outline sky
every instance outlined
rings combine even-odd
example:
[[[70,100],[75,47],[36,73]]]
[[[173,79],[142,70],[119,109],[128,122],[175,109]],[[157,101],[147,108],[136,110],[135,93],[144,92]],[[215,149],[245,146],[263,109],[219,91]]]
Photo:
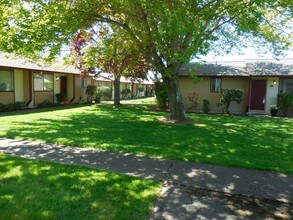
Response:
[[[202,60],[210,62],[217,61],[241,61],[249,59],[275,59],[275,58],[271,53],[267,53],[263,55],[259,56],[253,47],[248,47],[250,48],[243,49],[240,53],[236,53],[236,52],[225,55],[216,56],[218,55],[216,55],[212,52],[207,55],[208,56],[202,57],[201,58]],[[293,51],[289,51],[285,53],[286,55],[279,57],[279,59],[286,58],[292,58],[293,60]]]

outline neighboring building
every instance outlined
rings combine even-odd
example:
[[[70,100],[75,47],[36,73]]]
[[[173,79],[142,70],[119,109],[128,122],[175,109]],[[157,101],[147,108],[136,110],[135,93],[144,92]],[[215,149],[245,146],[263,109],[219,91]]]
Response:
[[[188,99],[188,96],[193,93],[198,94],[198,99],[199,105],[195,111],[201,111],[202,107],[202,100],[205,99],[209,100],[211,104],[211,112],[218,113],[222,112],[222,106],[218,106],[220,97],[219,90],[227,88],[238,88],[244,90],[244,95],[241,104],[232,103],[230,107],[230,112],[236,114],[248,113],[269,114],[271,105],[277,105],[277,93],[293,93],[293,59],[284,59],[279,61],[275,60],[246,60],[242,62],[217,62],[216,64],[208,63],[199,65],[195,63],[185,64],[180,71],[180,87],[186,109],[187,109],[191,103]],[[199,83],[193,83],[189,76],[189,71],[195,73],[200,79]]]
[[[66,67],[62,66],[57,67],[49,66],[41,66],[26,59],[20,58],[7,54],[0,53],[0,103],[4,104],[8,104],[16,102],[23,102],[27,103],[28,107],[35,107],[45,101],[56,102],[55,94],[64,93],[68,101],[75,103],[80,99],[86,101],[86,97],[85,90],[87,85],[93,84],[91,77],[80,78],[79,71],[69,66]]]
[[[153,87],[154,83],[147,80],[131,78],[131,77],[126,78],[128,77],[121,76],[120,81],[120,93],[121,93],[123,89],[128,89],[132,92],[124,98],[136,98],[150,96],[154,96],[154,94]],[[109,73],[101,73],[100,75],[95,78],[95,85],[100,87],[102,86],[106,86],[111,88],[112,90],[112,100],[114,97],[114,75]],[[120,98],[123,98],[122,94]]]

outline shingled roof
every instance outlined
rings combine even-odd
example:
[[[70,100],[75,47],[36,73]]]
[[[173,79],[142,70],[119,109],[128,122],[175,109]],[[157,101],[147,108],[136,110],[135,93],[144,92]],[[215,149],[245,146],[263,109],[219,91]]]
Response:
[[[4,67],[20,69],[25,69],[38,71],[42,71],[58,73],[81,74],[80,73],[80,72],[72,66],[65,65],[62,63],[56,63],[49,65],[40,64],[33,62],[28,59],[15,56],[11,54],[7,54],[3,53],[0,52],[0,67]]]
[[[293,76],[293,59],[284,59],[282,60],[247,60],[238,62],[228,62],[206,63],[189,63],[182,66],[179,72],[179,75],[186,76],[190,74],[190,73],[195,74],[198,76],[258,76]]]

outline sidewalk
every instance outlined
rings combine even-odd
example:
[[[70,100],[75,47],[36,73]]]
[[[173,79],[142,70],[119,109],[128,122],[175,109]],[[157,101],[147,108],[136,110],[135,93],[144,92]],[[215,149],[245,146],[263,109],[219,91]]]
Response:
[[[251,196],[256,198],[273,200],[288,203],[293,203],[293,175],[285,174],[280,174],[271,172],[238,168],[192,163],[155,158],[145,156],[129,154],[123,154],[104,151],[99,151],[92,149],[77,148],[34,142],[17,140],[13,139],[0,138],[0,153],[27,158],[71,164],[80,165],[98,169],[112,171],[134,176],[150,179],[158,181],[163,181],[169,185],[190,186],[201,189],[208,190],[236,195]]]

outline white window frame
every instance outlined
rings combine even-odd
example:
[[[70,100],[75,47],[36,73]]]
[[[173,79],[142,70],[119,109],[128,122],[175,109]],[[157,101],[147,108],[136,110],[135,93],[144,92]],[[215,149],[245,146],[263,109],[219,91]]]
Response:
[[[54,91],[54,76],[53,74],[43,73],[34,73],[34,79],[33,77],[34,87],[34,91],[37,92],[50,92]],[[42,87],[44,88],[40,89],[36,89],[35,79],[35,75],[43,76],[42,77],[43,85]],[[45,76],[50,76],[50,77],[52,81],[52,87],[51,89],[47,89],[45,86]]]
[[[285,89],[284,91],[284,80],[289,80],[293,82],[293,78],[281,78],[280,81],[279,92],[282,93],[288,93],[292,94],[293,92],[293,91],[289,91]],[[290,83],[291,85],[291,82]]]
[[[222,78],[218,77],[212,77],[210,81],[210,92],[217,93],[219,93],[222,86]]]
[[[0,92],[9,92],[14,91],[14,72],[13,70],[1,69],[0,70],[2,72],[6,72],[10,73],[10,80],[9,80],[11,84],[9,85],[11,86],[7,86],[7,82],[1,81],[0,84]]]

